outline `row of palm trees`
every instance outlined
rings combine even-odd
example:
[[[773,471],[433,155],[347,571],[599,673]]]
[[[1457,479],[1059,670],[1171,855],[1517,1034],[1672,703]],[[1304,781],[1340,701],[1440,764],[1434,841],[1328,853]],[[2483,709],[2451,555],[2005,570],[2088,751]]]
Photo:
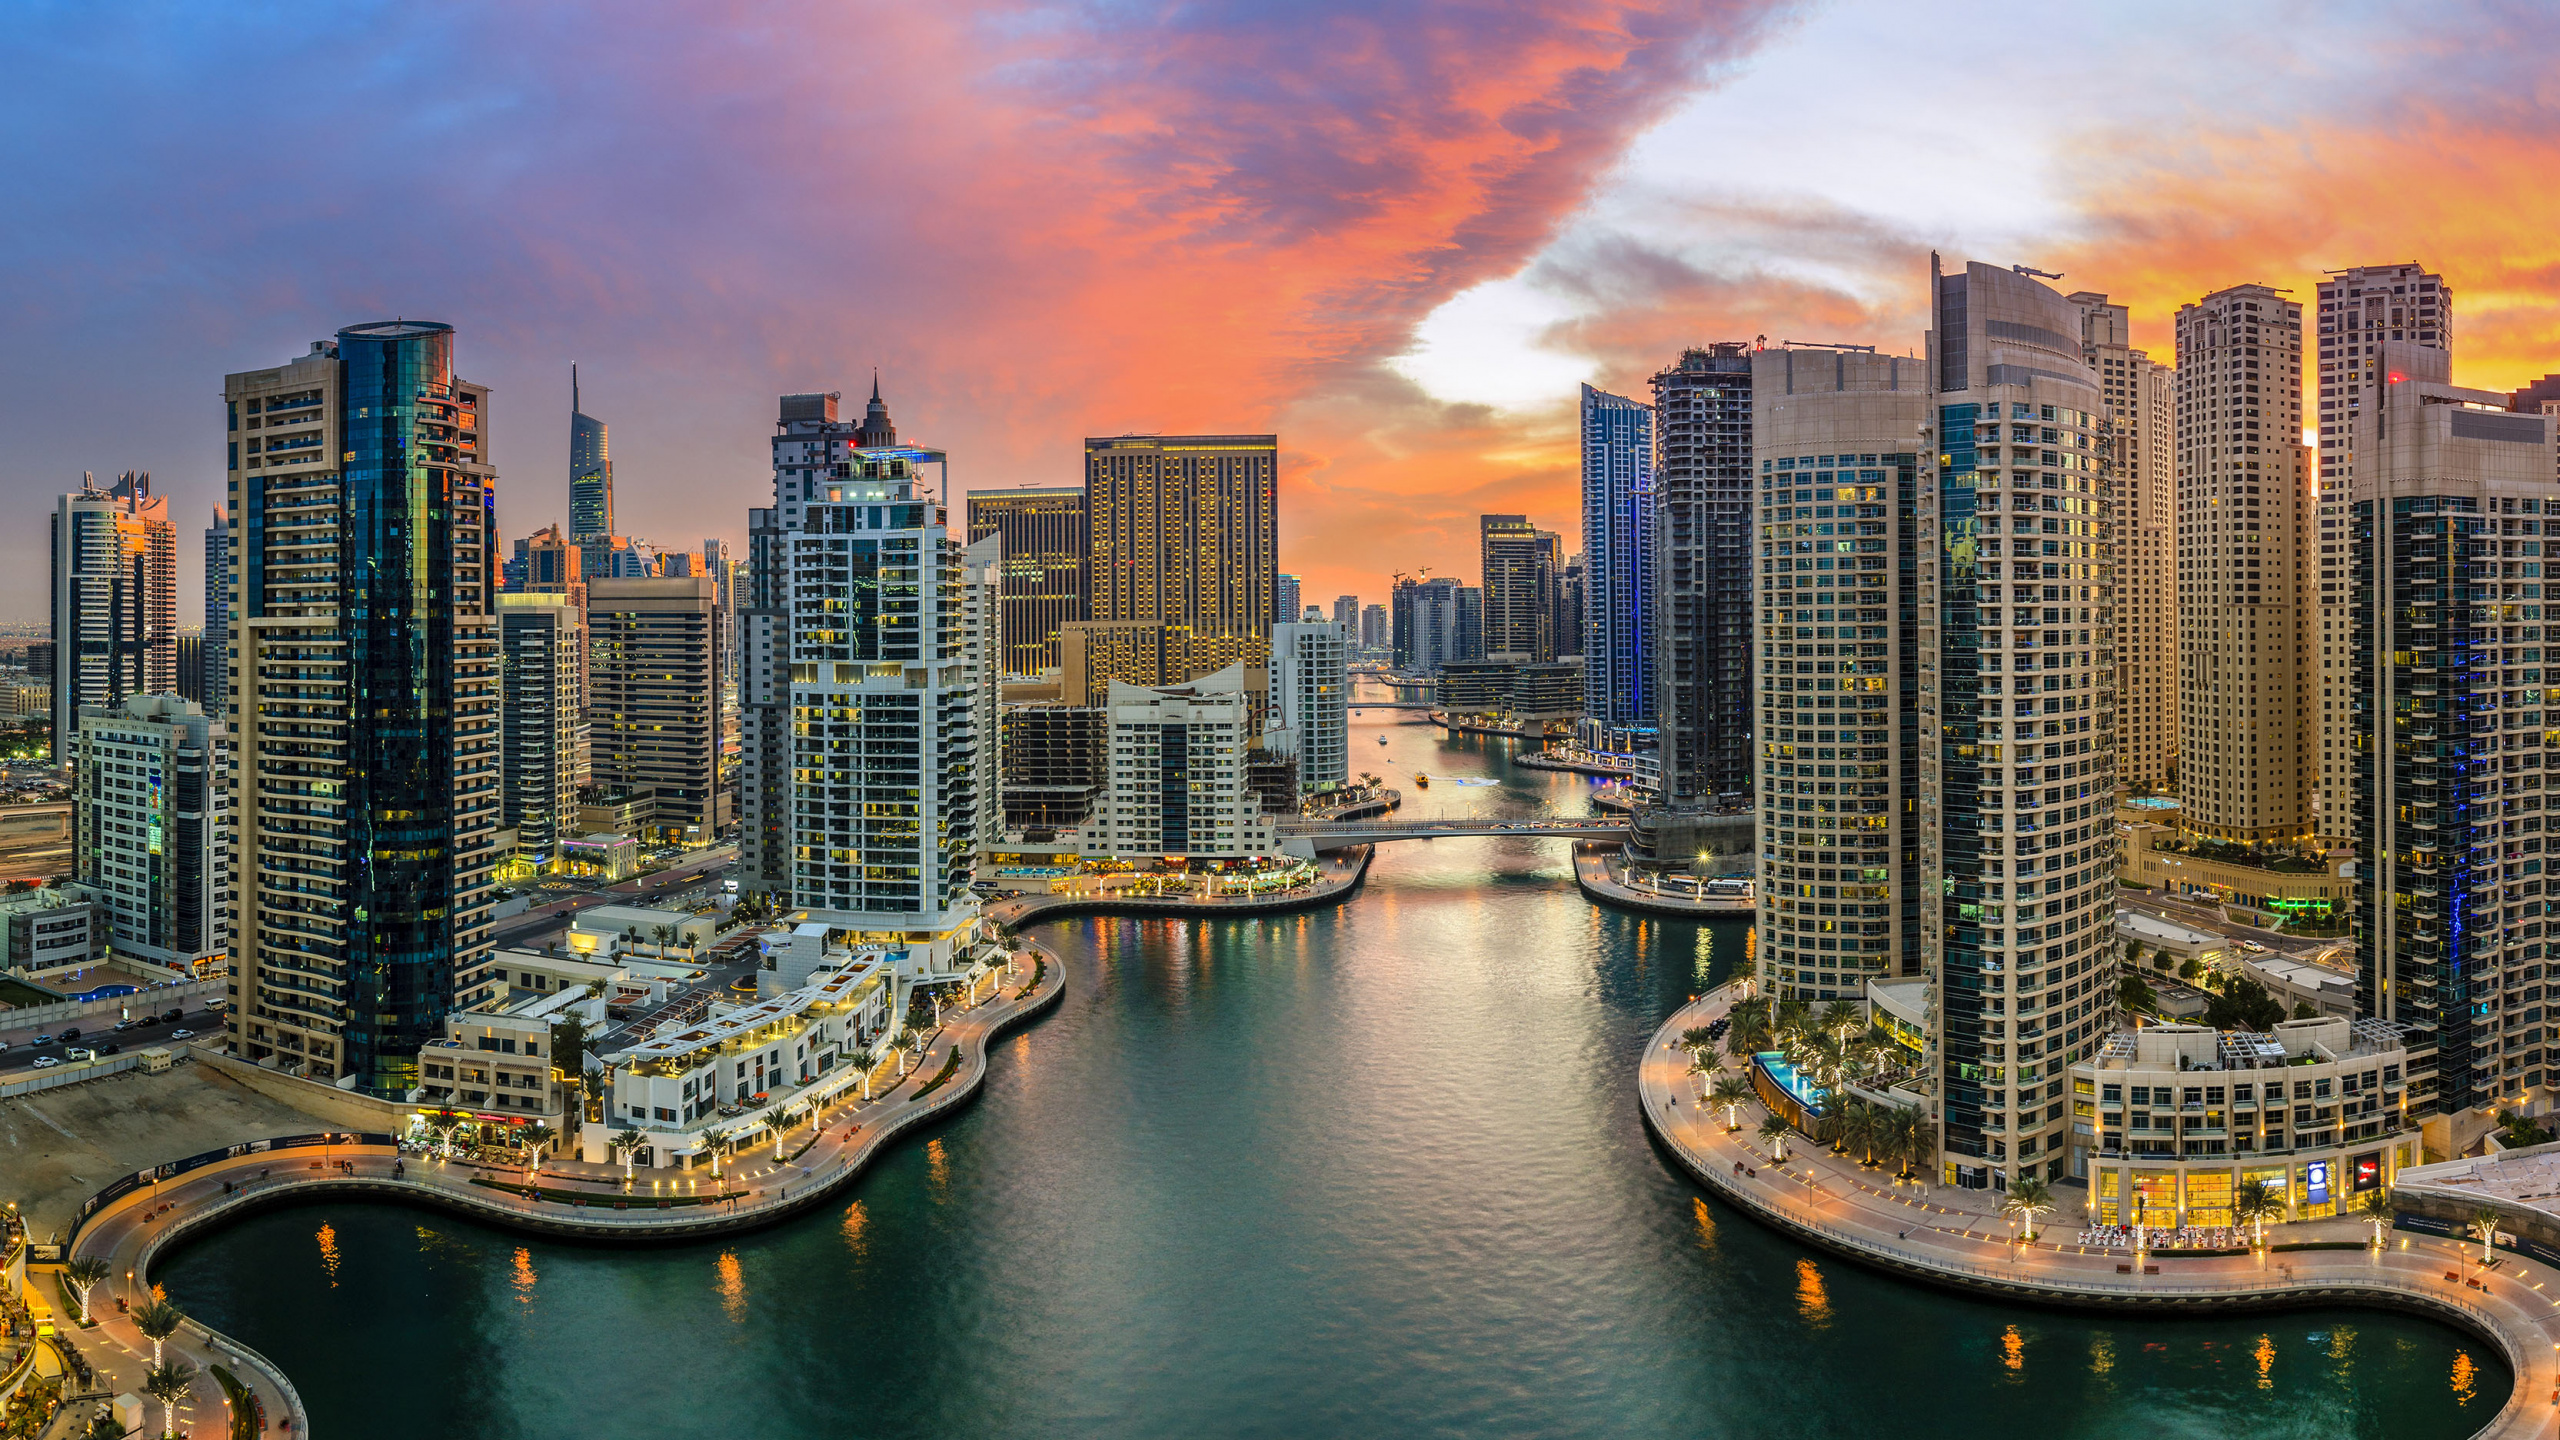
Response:
[[[1728,1011],[1727,1052],[1739,1059],[1775,1048],[1825,1092],[1828,1101],[1813,1127],[1814,1136],[1838,1153],[1859,1152],[1862,1165],[1896,1165],[1898,1179],[1925,1178],[1934,1165],[1937,1149],[1936,1128],[1921,1107],[1880,1104],[1845,1094],[1849,1081],[1883,1070],[1893,1058],[1894,1042],[1852,1002],[1834,1002],[1818,1014],[1805,1002],[1746,999]],[[1728,1130],[1739,1128],[1738,1109],[1756,1096],[1745,1073],[1726,1072],[1709,1029],[1698,1027],[1685,1031],[1679,1043],[1692,1055],[1691,1073],[1715,1077],[1703,1082],[1703,1101],[1724,1111]],[[1754,1132],[1781,1163],[1794,1127],[1773,1113]]]
[[[155,1295],[151,1302],[131,1311],[128,1317],[153,1346],[152,1361],[144,1374],[143,1390],[163,1404],[163,1434],[176,1434],[173,1409],[187,1397],[198,1372],[191,1363],[167,1358],[164,1344],[179,1331],[186,1317],[177,1306]],[[89,1324],[88,1299],[91,1291],[112,1276],[112,1266],[104,1258],[93,1254],[76,1258],[64,1266],[62,1276],[73,1291],[82,1325]],[[109,1430],[93,1425],[90,1435],[125,1433],[111,1421]]]

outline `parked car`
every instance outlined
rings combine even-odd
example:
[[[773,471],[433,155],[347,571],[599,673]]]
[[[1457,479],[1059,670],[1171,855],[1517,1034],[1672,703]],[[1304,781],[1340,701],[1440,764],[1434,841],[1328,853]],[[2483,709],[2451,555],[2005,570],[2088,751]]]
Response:
[[[57,1058],[49,1056],[43,1056],[37,1058],[33,1063],[33,1068],[39,1069],[56,1067],[61,1063]]]

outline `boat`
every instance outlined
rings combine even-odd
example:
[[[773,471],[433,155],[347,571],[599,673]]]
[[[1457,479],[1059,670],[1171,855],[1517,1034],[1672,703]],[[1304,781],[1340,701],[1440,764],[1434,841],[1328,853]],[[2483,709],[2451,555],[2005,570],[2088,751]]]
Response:
[[[1427,788],[1429,783],[1428,774],[1418,773],[1414,777],[1414,782],[1417,788]]]
[[[1382,746],[1388,744],[1388,737],[1382,734],[1377,737],[1377,742]]]

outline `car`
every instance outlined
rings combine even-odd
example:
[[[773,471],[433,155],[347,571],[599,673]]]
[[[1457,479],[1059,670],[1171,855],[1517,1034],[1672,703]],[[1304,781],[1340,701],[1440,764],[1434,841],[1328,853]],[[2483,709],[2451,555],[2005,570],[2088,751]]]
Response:
[[[61,1063],[59,1059],[49,1056],[40,1056],[33,1063],[33,1068],[39,1069],[56,1067]]]
[[[168,1038],[172,1040],[185,1040],[193,1038],[195,1032],[189,1029],[182,1029],[173,1030]]]
[[[83,1061],[98,1059],[95,1050],[81,1047],[72,1047],[66,1052],[69,1059]]]
[[[36,1046],[46,1046],[54,1043],[57,1037],[49,1033],[43,1033],[36,1036],[32,1042]]]
[[[81,1038],[81,1031],[76,1028],[71,1028],[61,1032],[60,1038],[65,1043],[75,1042]]]
[[[128,1018],[117,1021],[112,1027],[113,1032],[120,1033],[133,1028],[141,1022]]]
[[[161,1023],[170,1023],[175,1022],[182,1018],[183,1008],[173,1008],[158,1017]]]
[[[101,1056],[109,1056],[121,1053],[121,1044],[109,1043],[99,1048],[97,1053]]]

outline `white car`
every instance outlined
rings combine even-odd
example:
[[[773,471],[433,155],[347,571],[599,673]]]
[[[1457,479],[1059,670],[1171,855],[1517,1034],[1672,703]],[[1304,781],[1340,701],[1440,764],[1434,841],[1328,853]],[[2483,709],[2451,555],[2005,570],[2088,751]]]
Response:
[[[178,1029],[172,1031],[169,1038],[173,1040],[185,1040],[193,1038],[195,1032],[189,1029]]]
[[[54,1057],[44,1056],[36,1059],[33,1063],[33,1068],[41,1069],[58,1066],[61,1062]]]
[[[69,1059],[83,1061],[88,1061],[97,1059],[94,1050],[81,1047],[74,1047],[66,1051]]]

